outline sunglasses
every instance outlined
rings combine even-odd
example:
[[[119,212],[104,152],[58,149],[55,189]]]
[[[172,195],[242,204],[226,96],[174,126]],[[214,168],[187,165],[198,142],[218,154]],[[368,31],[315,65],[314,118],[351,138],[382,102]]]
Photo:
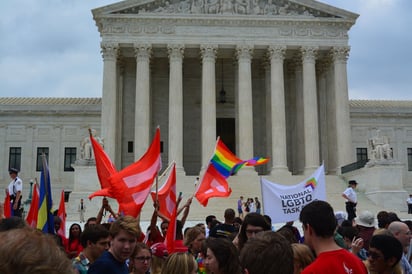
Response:
[[[134,259],[142,263],[144,263],[145,261],[149,261],[153,258],[150,256],[146,256],[148,257],[142,256],[138,257],[135,257]]]

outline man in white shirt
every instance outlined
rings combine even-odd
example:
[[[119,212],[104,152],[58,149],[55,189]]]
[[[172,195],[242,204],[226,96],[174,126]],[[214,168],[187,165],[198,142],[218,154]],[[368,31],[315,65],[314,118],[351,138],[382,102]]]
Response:
[[[356,215],[357,195],[355,191],[356,185],[357,187],[357,183],[355,180],[351,180],[347,183],[349,184],[347,189],[342,193],[342,197],[347,200],[346,201],[346,210],[348,214],[348,220],[352,222],[353,220],[357,215]]]
[[[10,168],[9,171],[10,178],[12,179],[8,186],[9,187],[5,190],[9,193],[10,197],[11,205],[11,215],[21,217],[22,215],[21,207],[22,189],[23,183],[21,179],[17,176],[19,171],[15,168]]]

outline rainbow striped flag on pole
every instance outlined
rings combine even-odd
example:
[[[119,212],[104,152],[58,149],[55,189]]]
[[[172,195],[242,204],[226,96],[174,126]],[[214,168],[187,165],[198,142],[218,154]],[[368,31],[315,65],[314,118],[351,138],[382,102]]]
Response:
[[[264,164],[270,160],[267,158],[259,157],[255,157],[249,160],[245,160],[239,159],[236,155],[231,152],[219,137],[218,138],[216,144],[214,155],[212,157],[211,162],[219,173],[225,178],[227,178],[235,173],[241,168],[245,165],[248,166],[254,166]]]

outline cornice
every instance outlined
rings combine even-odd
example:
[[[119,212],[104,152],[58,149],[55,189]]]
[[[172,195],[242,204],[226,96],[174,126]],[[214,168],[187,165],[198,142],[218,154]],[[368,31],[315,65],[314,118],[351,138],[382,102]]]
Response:
[[[182,17],[171,17],[167,18],[145,17],[119,18],[109,17],[100,19],[100,31],[103,40],[107,39],[123,43],[133,43],[137,38],[151,36],[154,41],[158,40],[182,37],[194,37],[200,33],[204,39],[205,36],[219,39],[229,37],[241,33],[245,37],[250,36],[252,40],[257,38],[261,39],[313,39],[339,41],[347,41],[349,24],[338,20],[309,20],[305,21],[292,19],[286,20],[270,19],[272,20],[262,20],[258,18],[204,18]]]

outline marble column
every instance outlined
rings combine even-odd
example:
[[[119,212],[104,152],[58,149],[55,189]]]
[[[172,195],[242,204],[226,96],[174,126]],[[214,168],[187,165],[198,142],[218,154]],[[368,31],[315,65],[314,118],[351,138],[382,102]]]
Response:
[[[217,50],[217,45],[201,45],[200,49],[202,61],[202,89],[201,132],[202,143],[201,154],[201,161],[202,170],[206,168],[213,153],[216,141],[216,94],[215,71],[215,66]]]
[[[319,154],[319,137],[318,114],[317,94],[316,79],[316,71],[315,66],[317,50],[317,47],[301,47],[303,74],[303,110],[305,149],[305,173],[310,173],[316,169],[320,165]]]
[[[145,153],[151,142],[150,125],[150,109],[151,111],[150,103],[150,67],[151,45],[145,44],[135,44],[136,69],[136,87],[135,110],[134,146],[134,157],[136,161]]]
[[[118,51],[119,49],[117,44],[106,43],[102,43],[101,47],[102,49],[103,63],[103,83],[101,121],[101,135],[105,141],[105,151],[110,158],[110,159],[114,159],[117,151],[116,144],[116,92],[117,94],[116,85],[116,74],[116,62],[118,55]]]
[[[285,98],[284,83],[284,72],[283,67],[286,49],[286,46],[269,46],[269,55],[271,67],[271,91],[270,95],[271,113],[271,132],[272,154],[273,162],[272,171],[287,171],[286,132]]]
[[[294,58],[294,63],[295,69],[294,73],[295,77],[294,81],[295,95],[295,111],[296,115],[295,117],[294,137],[294,145],[293,143],[294,151],[294,174],[301,174],[304,172],[305,162],[304,154],[305,148],[304,130],[303,91],[303,84],[302,59],[300,55],[299,55]]]
[[[328,173],[332,174],[336,174],[337,166],[336,162],[337,164],[336,157],[337,159],[336,150],[337,145],[336,140],[336,127],[337,129],[336,120],[335,98],[334,77],[334,70],[332,65],[331,60],[327,60],[328,66],[326,72],[326,91],[327,89],[326,96],[327,104],[326,111],[328,138],[327,142],[328,150],[328,159],[327,170],[325,169]]]
[[[273,166],[274,160],[272,146],[272,121],[270,117],[272,116],[271,93],[271,69],[270,62],[269,58],[264,60],[263,66],[265,75],[265,111],[265,116],[267,117],[265,121],[266,133],[266,142],[265,142],[267,153],[266,151],[266,155],[270,157],[270,159],[268,163],[267,162],[268,170],[271,170]]]
[[[319,113],[319,130],[320,134],[319,138],[320,146],[320,160],[325,162],[325,170],[327,170],[328,164],[328,141],[329,135],[328,137],[327,114],[327,83],[326,78],[328,65],[327,61],[323,60],[316,65],[317,74],[317,82],[319,101],[319,107],[318,105]]]
[[[168,51],[170,63],[169,90],[169,123],[168,153],[169,163],[176,161],[176,171],[184,174],[183,161],[183,63],[184,45],[168,45]]]
[[[236,49],[236,55],[238,63],[238,91],[236,99],[237,109],[237,124],[238,152],[237,156],[241,159],[249,159],[253,157],[253,124],[252,83],[251,64],[253,49],[251,46],[238,46]]]
[[[122,150],[122,146],[121,142],[123,134],[123,121],[122,123],[123,115],[123,102],[124,88],[125,66],[125,62],[123,59],[119,59],[121,60],[118,60],[118,81],[117,86],[118,90],[117,95],[117,124],[116,129],[118,133],[116,137],[116,144],[119,148],[119,151],[123,151],[120,153],[116,153],[115,159],[114,159],[116,163],[121,163],[122,161],[122,156],[126,150]]]
[[[349,47],[336,47],[332,49],[332,53],[334,72],[335,103],[336,115],[336,126],[337,124],[336,131],[337,144],[336,148],[337,154],[337,162],[338,172],[340,175],[340,168],[355,161],[353,154],[350,122],[349,101],[347,79],[347,70],[346,68],[349,51]]]

